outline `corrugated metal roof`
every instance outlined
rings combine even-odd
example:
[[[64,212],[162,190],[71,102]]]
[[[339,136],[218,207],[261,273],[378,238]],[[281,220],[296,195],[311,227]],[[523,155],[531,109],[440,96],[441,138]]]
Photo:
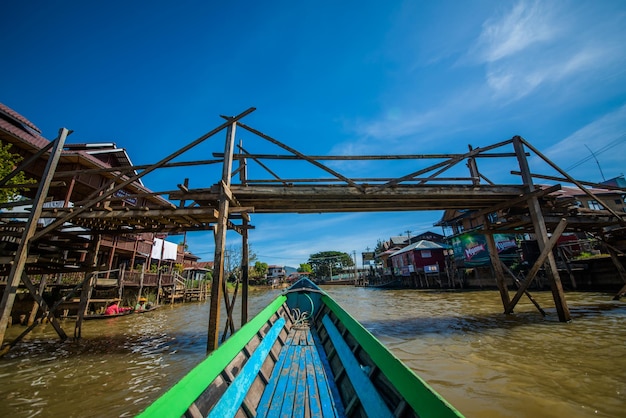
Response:
[[[420,240],[391,254],[391,256],[402,254],[402,253],[414,250],[422,250],[443,249],[447,248],[444,246],[431,241],[424,240]]]

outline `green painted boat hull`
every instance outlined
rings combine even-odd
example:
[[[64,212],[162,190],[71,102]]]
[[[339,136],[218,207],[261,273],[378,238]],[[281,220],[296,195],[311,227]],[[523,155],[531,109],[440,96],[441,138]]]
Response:
[[[318,350],[336,398],[338,416],[372,416],[377,406],[393,415],[421,417],[461,417],[461,414],[423,380],[397,358],[378,340],[329,296],[308,279],[302,279],[289,288],[138,416],[143,417],[210,416],[211,409],[239,402],[235,410],[248,415],[257,415],[257,410],[264,410],[268,394],[263,395],[263,384],[267,389],[273,385],[268,376],[278,376],[277,370],[273,370],[282,349],[287,349],[293,331],[306,326],[314,337],[315,344],[305,348]],[[309,391],[295,394],[278,394],[298,398],[311,396]],[[271,352],[262,358],[254,352],[256,348]],[[380,392],[366,398],[363,394],[369,390]],[[304,385],[291,385],[288,390],[294,391]],[[258,373],[259,376],[242,376],[246,373]],[[301,398],[295,406],[300,407],[303,403]],[[276,366],[287,368],[290,364]],[[308,399],[304,404],[314,403]]]

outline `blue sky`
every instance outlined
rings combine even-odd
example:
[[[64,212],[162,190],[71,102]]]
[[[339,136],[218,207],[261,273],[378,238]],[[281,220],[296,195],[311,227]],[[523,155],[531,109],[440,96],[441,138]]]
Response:
[[[0,37],[4,59],[0,71],[0,101],[30,119],[51,140],[61,126],[74,130],[69,142],[112,141],[125,148],[135,164],[154,163],[222,123],[219,115],[234,115],[252,106],[258,108],[244,122],[304,153],[316,155],[357,154],[458,153],[520,135],[579,180],[602,181],[601,174],[587,147],[595,153],[606,179],[623,174],[626,148],[626,4],[622,1],[474,1],[214,2],[181,0],[176,2],[106,1],[10,2],[4,5]],[[317,251],[336,250],[357,254],[394,235],[433,231],[441,212],[371,214],[295,215],[253,215],[252,251],[269,264],[297,265]],[[151,190],[172,190],[188,176],[192,187],[208,187],[220,178],[218,167],[152,173],[143,180]],[[400,176],[416,170],[414,166],[329,163],[344,175],[359,177]],[[213,258],[213,236],[195,233],[189,236],[190,249],[207,261]],[[508,171],[517,168],[488,163],[478,168],[494,182],[519,183]],[[178,160],[209,159],[223,148],[223,134]],[[283,177],[326,177],[316,169],[271,165]],[[279,150],[240,131],[245,148],[273,154]],[[241,240],[229,233],[229,244],[236,246]],[[554,175],[540,165],[534,172]]]

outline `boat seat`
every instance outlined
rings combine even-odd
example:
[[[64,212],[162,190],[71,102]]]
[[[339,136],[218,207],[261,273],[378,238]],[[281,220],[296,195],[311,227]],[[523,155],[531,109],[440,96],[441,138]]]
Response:
[[[228,387],[220,399],[210,412],[208,416],[213,418],[234,417],[242,404],[249,389],[260,371],[265,360],[268,356],[271,350],[273,345],[278,338],[286,322],[284,318],[280,318],[274,324],[245,364],[240,372],[234,380]]]
[[[342,406],[333,394],[337,392],[334,381],[328,378],[310,329],[307,325],[293,327],[280,353],[268,385],[265,389],[256,412],[256,417],[281,416],[339,417],[344,416]]]
[[[339,357],[346,373],[364,410],[367,411],[368,416],[380,418],[394,417],[393,412],[389,409],[374,385],[335,325],[327,314],[322,318],[322,323],[332,343],[337,356]]]

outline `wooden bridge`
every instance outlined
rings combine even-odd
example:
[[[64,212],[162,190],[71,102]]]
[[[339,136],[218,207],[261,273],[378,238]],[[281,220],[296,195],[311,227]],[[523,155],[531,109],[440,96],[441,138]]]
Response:
[[[57,139],[44,151],[26,164],[47,156],[47,164],[32,199],[32,210],[25,214],[0,215],[5,221],[0,226],[13,235],[15,246],[1,254],[8,282],[0,307],[0,341],[2,341],[18,284],[21,279],[38,302],[46,304],[28,276],[52,268],[63,269],[68,257],[56,264],[53,256],[42,257],[41,246],[54,245],[58,254],[78,252],[93,254],[98,248],[94,239],[76,244],[79,236],[89,235],[213,230],[215,239],[214,271],[208,332],[208,352],[217,347],[221,299],[225,299],[228,313],[227,326],[233,332],[232,304],[225,293],[224,266],[227,229],[238,231],[242,238],[242,323],[247,322],[248,231],[252,228],[250,214],[364,212],[440,210],[454,209],[464,211],[482,227],[486,237],[505,313],[511,313],[541,267],[545,264],[560,321],[570,321],[570,315],[551,250],[563,231],[583,229],[602,237],[606,226],[625,226],[624,214],[611,210],[609,203],[591,217],[561,203],[555,194],[562,186],[539,187],[534,184],[534,178],[547,176],[531,173],[528,155],[539,157],[557,173],[552,179],[577,186],[592,199],[603,202],[585,186],[608,187],[573,179],[519,135],[505,141],[455,154],[406,155],[316,156],[307,155],[243,123],[242,119],[255,110],[251,108],[234,117],[222,117],[225,122],[152,165],[85,170],[94,173],[106,171],[114,174],[113,178],[74,207],[43,209],[43,203],[53,182],[75,176],[76,172],[55,171],[68,131],[62,128]],[[511,298],[505,284],[505,273],[497,255],[492,234],[511,232],[536,234],[541,255],[516,293]],[[208,188],[190,188],[188,179],[181,179],[178,189],[143,193],[128,193],[127,188],[156,169],[222,164],[221,176]],[[425,165],[399,177],[351,178],[334,169],[335,162],[408,162],[414,167]],[[506,167],[516,167],[519,184],[496,184],[479,171],[479,160],[507,160]],[[220,132],[226,132],[225,148],[216,150],[210,160],[173,161]],[[282,178],[270,167],[271,163],[283,164],[287,162],[310,165],[326,174],[320,178]],[[167,197],[170,203],[157,208],[120,206],[119,191],[127,198],[155,195]],[[278,148],[280,152],[275,154],[249,153],[241,142],[236,144],[237,129],[258,140]],[[94,269],[92,256],[76,258],[74,267],[86,272],[85,282]],[[506,210],[508,217],[497,223],[490,223],[488,214]],[[464,166],[468,168],[467,175],[444,177],[445,173]],[[53,310],[49,310],[49,316],[61,338],[65,335],[56,321]],[[252,165],[262,175],[252,179],[248,173]],[[42,218],[50,220],[44,228],[38,221]],[[10,179],[10,175],[0,181],[0,187]],[[626,283],[626,273],[619,269]],[[22,164],[14,173],[24,168]]]

